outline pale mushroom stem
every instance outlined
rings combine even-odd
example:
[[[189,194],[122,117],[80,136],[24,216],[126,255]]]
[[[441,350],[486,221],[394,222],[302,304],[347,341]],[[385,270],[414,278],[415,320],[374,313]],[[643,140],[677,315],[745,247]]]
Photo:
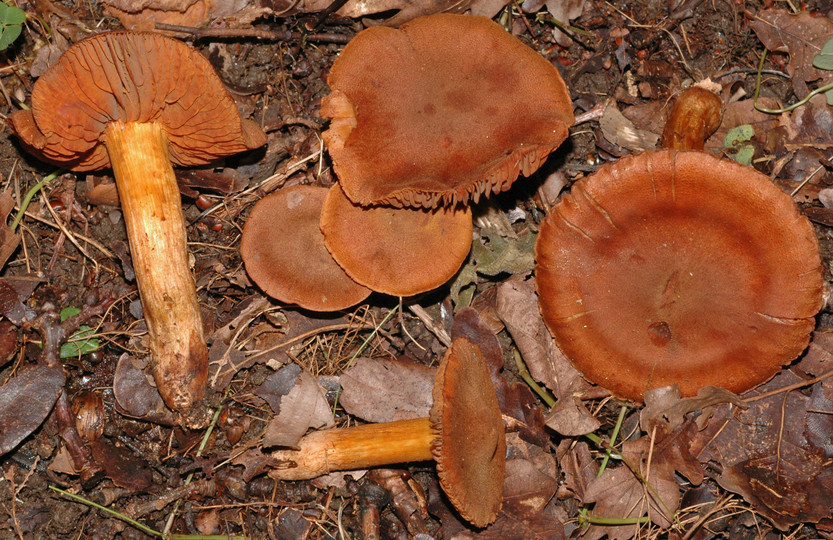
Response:
[[[185,221],[182,213],[180,193],[169,157],[167,137],[158,123],[126,123],[115,121],[106,126],[104,140],[114,173],[128,236],[133,264],[150,340],[151,366],[158,390],[168,406],[175,410],[185,411],[202,398],[207,378],[208,359],[195,284],[189,269]]]
[[[354,427],[317,431],[302,438],[298,450],[281,450],[272,452],[271,458],[290,464],[285,468],[275,468],[268,473],[272,478],[280,480],[300,480],[314,478],[333,471],[361,469],[392,464],[434,460],[430,445],[436,436],[428,417],[416,419],[364,425]]]

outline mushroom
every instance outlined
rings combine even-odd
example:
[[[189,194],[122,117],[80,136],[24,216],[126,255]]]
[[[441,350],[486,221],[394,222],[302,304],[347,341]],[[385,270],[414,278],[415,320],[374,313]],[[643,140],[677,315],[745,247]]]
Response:
[[[350,201],[344,194],[339,184],[331,187],[324,202],[320,222],[326,247],[341,267],[357,282],[375,291],[397,296],[411,296],[434,289],[446,282],[460,269],[471,247],[473,226],[471,210],[467,207],[442,207],[434,210],[380,206],[362,207]]]
[[[221,157],[255,148],[265,143],[265,135],[255,123],[241,119],[234,102],[204,56],[183,43],[160,35],[146,33],[116,32],[99,34],[74,44],[33,86],[31,111],[18,111],[9,117],[9,125],[27,150],[46,161],[78,171],[113,167],[150,341],[151,365],[158,389],[169,407],[182,411],[188,409],[203,396],[207,375],[207,352],[193,277],[189,270],[185,224],[172,163],[185,166],[209,163]]]
[[[719,128],[723,115],[723,103],[720,97],[713,92],[700,86],[692,86],[683,91],[676,99],[669,114],[660,142],[662,148],[681,150],[703,150],[705,140]]]
[[[270,296],[314,311],[335,311],[355,305],[369,296],[371,290],[353,281],[335,261],[324,244],[324,238],[319,226],[322,205],[328,192],[328,188],[305,185],[296,185],[273,193],[263,198],[254,206],[244,227],[241,242],[241,254],[249,276]]]
[[[275,461],[288,463],[286,467],[272,469],[268,476],[280,480],[296,480],[313,478],[333,471],[358,469],[407,462],[436,460],[440,483],[449,499],[463,518],[478,527],[484,527],[494,521],[501,507],[506,451],[504,424],[488,368],[478,347],[464,338],[457,338],[451,345],[437,371],[433,393],[434,403],[429,417],[313,432],[300,440],[298,450],[278,450],[270,455]]]
[[[322,100],[321,115],[331,119],[330,128],[323,135],[343,190],[349,199],[363,206],[376,205],[431,207],[477,199],[508,189],[520,172],[527,176],[536,170],[548,155],[564,141],[574,120],[570,96],[557,70],[550,62],[486,17],[449,14],[437,14],[416,18],[396,29],[378,26],[365,29],[349,42],[333,65],[327,80],[333,91]]]
[[[543,220],[536,246],[536,284],[542,316],[561,350],[587,378],[623,398],[641,401],[646,389],[677,383],[684,396],[692,396],[703,386],[716,385],[740,393],[767,380],[806,348],[822,298],[823,279],[819,246],[812,227],[793,202],[764,175],[751,168],[701,152],[679,152],[667,150],[625,157],[578,181]]]

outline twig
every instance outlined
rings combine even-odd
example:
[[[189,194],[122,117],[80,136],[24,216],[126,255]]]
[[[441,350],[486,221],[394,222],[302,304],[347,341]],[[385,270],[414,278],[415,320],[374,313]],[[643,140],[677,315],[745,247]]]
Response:
[[[350,41],[351,36],[347,35],[327,33],[321,33],[303,34],[299,32],[266,30],[247,28],[236,29],[230,28],[200,28],[160,23],[156,23],[155,28],[159,30],[189,34],[196,39],[213,38],[253,38],[268,41],[297,41],[303,39],[311,41],[341,44],[345,44]]]

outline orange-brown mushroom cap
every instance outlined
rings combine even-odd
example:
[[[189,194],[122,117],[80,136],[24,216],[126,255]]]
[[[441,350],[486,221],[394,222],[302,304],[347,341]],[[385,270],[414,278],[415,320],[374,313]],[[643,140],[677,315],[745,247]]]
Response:
[[[33,154],[60,166],[82,171],[109,167],[109,159],[102,139],[106,125],[112,121],[161,123],[168,138],[170,158],[174,164],[187,165],[205,164],[222,157],[261,146],[266,141],[262,130],[250,121],[241,119],[234,102],[206,58],[184,43],[158,34],[120,31],[99,34],[75,43],[39,80],[33,90],[31,111],[17,111],[8,118],[12,129]]]
[[[577,183],[543,221],[536,245],[536,283],[542,315],[559,346],[588,379],[623,397],[640,401],[646,389],[677,383],[687,397],[709,384],[740,393],[768,379],[805,349],[821,304],[823,280],[818,242],[810,223],[801,215],[793,201],[766,177],[753,169],[703,153],[665,151],[625,157]]]
[[[352,280],[335,261],[325,247],[319,224],[321,211],[328,189],[321,187],[298,185],[277,191],[261,199],[253,208],[244,228],[241,243],[241,252],[248,274],[267,294],[282,301],[296,304],[303,308],[318,311],[333,311],[347,308],[360,302],[369,296],[370,290]]]
[[[440,481],[449,499],[464,519],[478,527],[484,527],[495,520],[502,504],[506,451],[505,430],[501,412],[487,366],[478,347],[464,338],[457,338],[452,344],[438,369],[433,392],[433,406],[430,413],[431,424],[437,435],[432,448]]]
[[[465,260],[471,247],[473,225],[471,210],[467,207],[445,207],[434,210],[378,206],[362,207],[350,201],[337,183],[330,189],[322,209],[320,226],[325,238],[325,245],[339,265],[357,282],[375,291],[396,296],[410,296],[435,289],[448,281],[459,269]]]
[[[508,189],[520,172],[527,176],[536,170],[548,154],[563,142],[574,120],[569,93],[555,66],[486,17],[445,14],[418,17],[397,29],[376,26],[360,32],[346,47],[334,63],[327,81],[333,92],[322,101],[321,114],[333,120],[324,136],[338,176],[347,197],[362,205],[377,204],[434,207],[442,203],[464,202]]]

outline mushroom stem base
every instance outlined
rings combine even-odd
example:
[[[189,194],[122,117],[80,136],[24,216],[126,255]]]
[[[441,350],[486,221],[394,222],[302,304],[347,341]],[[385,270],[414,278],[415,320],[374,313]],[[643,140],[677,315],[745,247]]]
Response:
[[[152,371],[159,391],[168,406],[175,410],[185,411],[202,398],[207,380],[208,360],[195,284],[189,268],[186,231],[179,190],[168,153],[168,140],[160,125],[153,123],[132,123],[112,122],[106,127],[104,140],[114,172],[131,251],[132,260],[149,335]]]
[[[428,418],[365,425],[349,428],[325,430],[314,432],[301,439],[298,450],[281,450],[271,453],[272,458],[287,463],[287,468],[274,468],[269,473],[270,477],[280,480],[298,480],[314,478],[333,471],[361,469],[391,464],[434,460],[430,447],[435,437]]]

